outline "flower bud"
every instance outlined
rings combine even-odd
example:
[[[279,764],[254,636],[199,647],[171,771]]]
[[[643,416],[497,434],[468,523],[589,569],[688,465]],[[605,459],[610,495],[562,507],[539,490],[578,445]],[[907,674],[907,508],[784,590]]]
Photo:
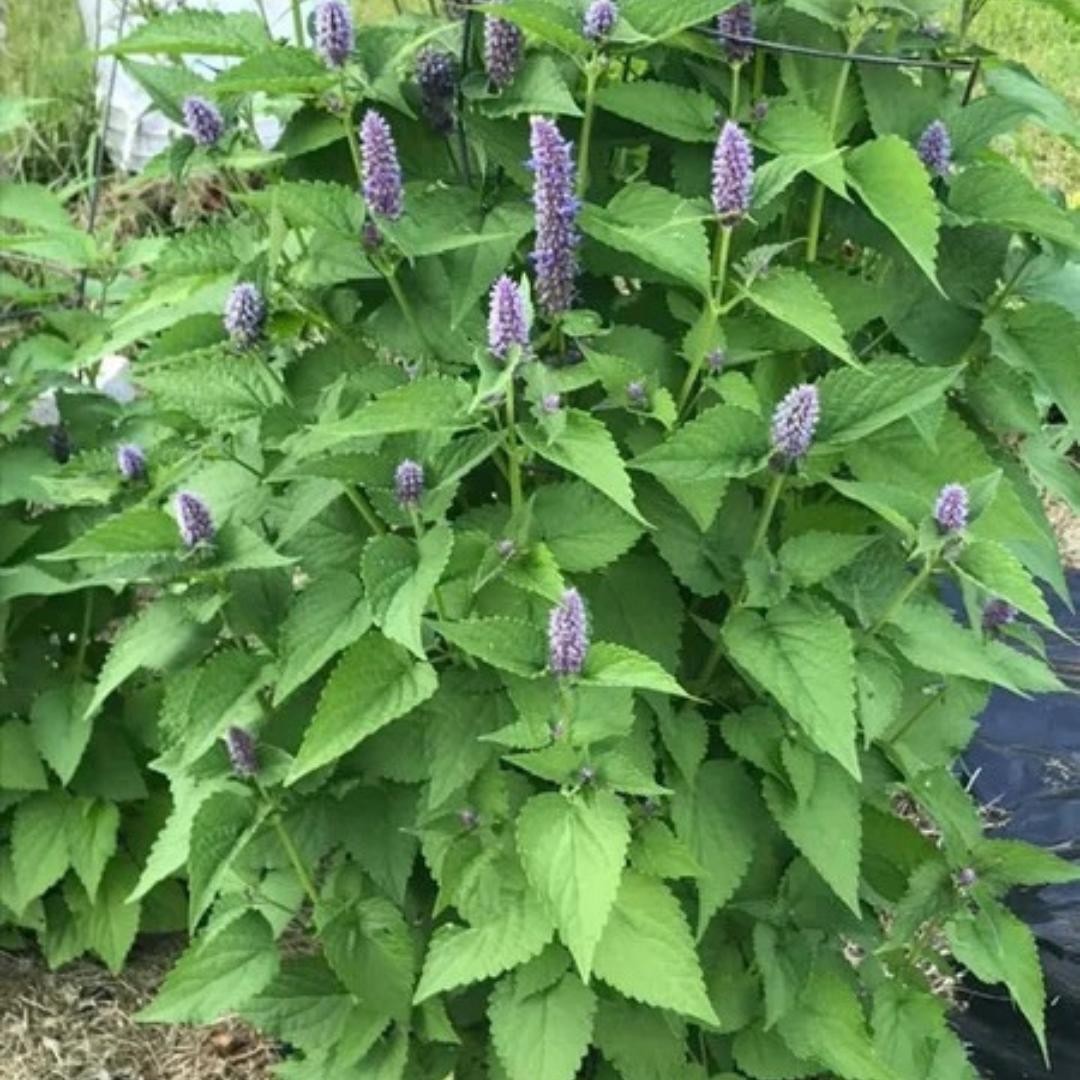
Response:
[[[212,516],[206,504],[193,492],[183,491],[175,496],[174,506],[178,526],[184,545],[190,549],[202,544],[207,544],[213,541],[216,531]]]
[[[394,478],[395,496],[400,506],[404,509],[415,509],[419,505],[424,490],[425,478],[423,466],[419,463],[411,459],[405,459],[396,468]]]
[[[117,467],[123,479],[129,482],[144,479],[147,473],[147,462],[144,454],[140,447],[134,444],[122,444],[117,448],[116,455]]]
[[[599,43],[608,38],[618,19],[618,6],[611,0],[595,0],[587,9],[584,18],[582,31],[585,38],[594,43]]]
[[[551,415],[558,413],[562,407],[562,399],[560,394],[555,391],[544,396],[541,402],[541,408],[544,413]]]
[[[438,134],[448,137],[456,128],[455,108],[458,85],[458,74],[456,62],[451,54],[432,47],[426,47],[417,56],[416,77],[420,91],[422,111],[427,121]]]
[[[250,778],[256,775],[259,770],[259,761],[254,737],[246,730],[236,726],[230,726],[227,731],[225,737],[226,746],[232,769],[237,776],[243,778]]]
[[[959,533],[967,527],[969,512],[969,499],[967,489],[960,484],[952,483],[941,488],[934,507],[934,518],[943,533]]]
[[[489,351],[497,359],[504,362],[515,345],[526,351],[529,343],[529,329],[523,297],[518,287],[509,276],[504,275],[497,280],[491,290],[488,330]]]
[[[512,82],[522,62],[524,50],[524,38],[519,26],[509,21],[490,16],[485,17],[484,32],[484,59],[485,69],[489,80],[494,87],[501,90]]]
[[[249,348],[261,338],[267,320],[267,310],[265,301],[258,287],[250,282],[241,282],[234,287],[227,300],[223,317],[224,328],[235,345],[240,348]]]
[[[559,604],[554,607],[550,613],[548,630],[549,664],[551,672],[557,676],[579,675],[583,669],[588,648],[588,635],[585,608],[579,592],[574,587],[565,591]]]
[[[733,39],[753,37],[755,33],[753,10],[750,0],[741,0],[737,4],[717,16],[717,29],[729,63],[740,64],[751,58],[754,50],[752,45]]]
[[[74,451],[74,446],[67,428],[62,425],[58,425],[50,430],[46,438],[47,446],[50,454],[56,462],[62,465],[69,461]]]
[[[812,443],[820,412],[818,390],[813,384],[802,384],[792,389],[775,409],[771,426],[771,440],[774,451],[783,465],[790,465],[806,455]]]
[[[952,158],[952,142],[947,126],[940,120],[935,120],[926,127],[918,143],[917,152],[920,159],[933,176],[944,177],[950,173]]]
[[[315,11],[315,49],[328,66],[337,68],[343,66],[353,50],[355,37],[352,15],[348,5],[340,0],[326,0]]]
[[[1012,624],[1018,616],[1018,611],[1012,604],[1002,598],[996,598],[990,600],[984,607],[982,615],[982,627],[986,632],[991,634],[995,633],[1005,626]]]
[[[369,109],[362,120],[360,131],[362,155],[363,193],[369,209],[373,212],[391,220],[396,220],[402,216],[404,205],[401,168],[399,164],[396,145],[388,122],[375,109]]]
[[[634,380],[627,384],[626,390],[627,398],[631,406],[635,408],[646,408],[648,404],[648,395],[644,381],[640,380]]]
[[[212,103],[199,96],[190,96],[183,101],[182,110],[187,129],[197,145],[207,147],[215,145],[224,133],[224,122],[220,112]]]
[[[95,378],[94,387],[101,393],[109,397],[117,403],[123,405],[128,404],[134,400],[136,395],[131,379],[131,363],[125,356],[118,354],[108,354],[101,359]]]

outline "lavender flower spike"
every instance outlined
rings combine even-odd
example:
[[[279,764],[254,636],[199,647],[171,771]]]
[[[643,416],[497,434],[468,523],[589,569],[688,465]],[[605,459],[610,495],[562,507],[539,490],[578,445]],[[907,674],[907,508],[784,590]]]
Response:
[[[418,507],[424,491],[425,478],[423,466],[419,463],[411,459],[405,459],[397,466],[394,476],[395,497],[400,506],[404,509],[410,510]]]
[[[234,287],[227,300],[223,318],[224,327],[234,344],[241,348],[247,348],[253,345],[262,335],[267,320],[267,310],[265,301],[257,286],[250,282],[241,282]]]
[[[224,133],[224,122],[220,112],[212,103],[199,96],[189,96],[183,101],[182,110],[186,127],[197,145],[207,147],[215,145]]]
[[[940,120],[935,120],[926,127],[918,143],[917,152],[920,159],[933,176],[946,177],[950,172],[952,161],[952,142],[947,126]]]
[[[512,82],[522,62],[524,49],[524,40],[522,32],[518,26],[510,21],[486,16],[484,28],[484,59],[485,69],[489,80],[494,87],[501,90]]]
[[[751,145],[746,135],[737,124],[729,120],[724,124],[715,147],[712,178],[712,199],[714,211],[724,226],[731,227],[746,217],[750,211],[753,180],[753,157]]]
[[[741,0],[737,4],[717,16],[717,29],[729,63],[742,64],[753,56],[753,46],[740,41],[733,40],[733,37],[742,38],[753,37],[755,33],[755,25],[751,0]]]
[[[585,13],[583,24],[583,35],[593,43],[599,43],[608,38],[618,19],[619,14],[617,5],[610,0],[594,0]]]
[[[208,507],[198,496],[191,492],[181,491],[175,498],[174,506],[179,530],[183,541],[186,547],[193,548],[200,544],[209,543],[214,539],[216,529]]]
[[[571,143],[563,138],[554,122],[535,116],[531,122],[531,166],[535,174],[533,203],[535,212],[536,238],[532,256],[536,279],[536,295],[541,306],[548,315],[556,315],[570,309],[573,303],[578,269],[576,250],[580,238],[575,225],[579,204],[574,194],[575,174]]]
[[[585,609],[580,593],[572,587],[564,592],[560,603],[552,609],[549,619],[548,637],[549,647],[549,665],[551,672],[557,676],[579,675],[583,669],[588,648],[588,634]]]
[[[416,78],[420,93],[423,114],[433,129],[439,134],[445,136],[450,135],[456,127],[455,103],[458,87],[458,74],[456,62],[452,54],[427,46],[417,57]]]
[[[1011,624],[1016,620],[1018,613],[1017,609],[1009,602],[1000,598],[991,599],[985,606],[982,615],[982,627],[987,633],[994,634],[1003,627]]]
[[[124,480],[133,481],[145,478],[147,471],[147,464],[145,455],[140,447],[134,444],[122,444],[117,448],[116,455],[117,467]]]
[[[503,275],[494,284],[491,291],[488,330],[488,340],[490,353],[499,360],[504,362],[513,346],[519,346],[524,352],[529,347],[529,327],[526,314],[524,299],[518,287],[509,276]]]
[[[812,443],[820,412],[820,404],[817,388],[811,384],[802,384],[794,388],[783,398],[774,411],[771,428],[771,440],[773,448],[781,464],[792,464],[806,455]]]
[[[396,147],[389,123],[376,111],[369,108],[362,121],[360,130],[363,164],[363,195],[370,209],[375,213],[392,220],[397,220],[403,214],[404,202],[401,171]]]
[[[254,737],[245,729],[235,726],[230,726],[227,730],[225,737],[226,747],[233,771],[238,777],[247,778],[255,776],[259,770],[259,761]]]
[[[335,68],[343,66],[352,52],[355,41],[353,21],[349,6],[341,0],[326,0],[315,11],[315,49],[327,65]]]
[[[969,497],[965,486],[955,483],[942,486],[934,506],[934,517],[940,529],[946,533],[959,533],[967,527],[969,514]]]

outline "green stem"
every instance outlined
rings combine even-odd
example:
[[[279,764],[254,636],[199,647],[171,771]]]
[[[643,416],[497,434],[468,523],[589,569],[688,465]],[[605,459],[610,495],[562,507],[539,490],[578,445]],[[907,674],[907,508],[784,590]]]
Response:
[[[717,221],[717,235],[714,243],[712,276],[713,282],[713,294],[710,300],[711,317],[708,337],[711,339],[722,311],[722,297],[726,282],[732,235],[732,228]],[[708,345],[707,343],[695,358],[686,376],[677,400],[677,410],[681,415],[690,400],[692,392],[703,366]]]
[[[909,717],[902,721],[894,731],[886,733],[885,741],[891,744],[899,741],[918,720],[935,704],[940,700],[944,693],[943,688],[932,695],[928,696],[928,700],[913,712]]]
[[[813,263],[817,259],[825,198],[825,185],[819,181],[815,189],[811,210],[807,247],[807,262]],[[835,137],[835,132],[843,102],[843,98],[852,65],[851,61],[847,59],[842,66],[834,92],[828,127],[830,138]],[[849,51],[855,49],[853,43]]]
[[[577,172],[576,193],[579,199],[583,198],[588,188],[589,172],[589,158],[595,110],[595,95],[599,73],[595,52],[588,64],[586,71],[587,80],[586,87],[585,113],[579,146]]]
[[[517,520],[523,502],[520,449],[518,443],[516,431],[514,389],[512,380],[507,392],[506,411],[508,446],[508,479],[510,494],[512,519]]]
[[[305,44],[304,28],[300,0],[292,0],[292,11],[294,35],[296,44],[299,48],[303,48]]]
[[[872,625],[870,632],[877,633],[888,623],[903,606],[912,595],[918,589],[929,579],[933,571],[934,564],[931,559],[927,559],[919,572],[911,577],[892,599],[882,616]]]
[[[77,651],[74,661],[74,670],[76,678],[81,678],[84,669],[86,653],[88,648],[93,609],[93,590],[87,590],[85,594],[84,603],[83,617]]]
[[[352,116],[352,107],[346,109],[343,120],[347,140],[357,177],[358,184],[363,185],[363,168],[357,133]]]
[[[314,908],[318,908],[319,898],[313,880],[291,836],[285,826],[279,807],[256,779],[255,786],[264,803],[269,808],[272,823],[281,844],[303,888]]]
[[[396,275],[396,271],[386,271],[384,276],[391,291],[402,313],[422,348],[427,349],[426,339],[421,329],[406,295],[401,287]]]
[[[732,65],[732,76],[729,107],[729,115],[731,119],[735,119],[739,108],[741,84],[741,75],[742,63],[737,63]]]
[[[750,548],[749,557],[753,557],[757,552],[766,538],[771,523],[786,480],[786,474],[782,472],[777,472],[773,476],[767,491],[760,518]]]
[[[364,520],[376,535],[386,535],[386,527],[376,515],[365,495],[359,489],[347,484],[344,488],[345,494]]]
[[[754,68],[752,90],[752,105],[756,104],[762,97],[764,87],[765,65],[766,56],[764,50],[758,48],[755,53]]]

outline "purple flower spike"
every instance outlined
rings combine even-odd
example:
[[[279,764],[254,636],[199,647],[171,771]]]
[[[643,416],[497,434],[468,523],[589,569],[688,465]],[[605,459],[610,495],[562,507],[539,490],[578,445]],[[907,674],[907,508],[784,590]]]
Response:
[[[734,40],[733,37],[738,38],[754,37],[755,27],[752,4],[749,0],[741,0],[735,6],[717,16],[717,27],[729,63],[736,64],[744,63],[752,57],[754,49],[752,45]]]
[[[918,143],[917,152],[920,159],[933,176],[946,177],[950,172],[952,160],[952,142],[947,126],[940,120],[935,120],[925,129]]]
[[[123,444],[118,447],[116,454],[117,467],[122,477],[127,481],[133,481],[145,478],[147,471],[147,462],[144,454],[140,447],[134,444]]]
[[[777,406],[772,419],[771,438],[773,449],[783,464],[792,464],[806,455],[812,443],[820,412],[820,406],[817,388],[811,384],[802,384],[792,389]]]
[[[315,47],[317,52],[328,66],[337,68],[343,66],[352,52],[355,41],[354,29],[352,15],[348,5],[340,0],[326,0],[315,11]]]
[[[1000,598],[996,598],[989,601],[984,607],[982,617],[982,626],[985,631],[992,634],[998,631],[1005,626],[1012,624],[1018,616],[1018,611],[1012,604]]]
[[[549,645],[549,666],[552,673],[561,677],[580,674],[583,669],[588,648],[588,635],[585,609],[582,598],[576,589],[570,588],[564,592],[560,603],[552,609],[549,619],[548,637]]]
[[[610,0],[594,0],[585,13],[583,24],[583,35],[593,43],[599,43],[608,38],[618,19],[619,14],[617,5]]]
[[[254,344],[262,336],[267,317],[266,303],[258,287],[251,282],[242,282],[235,286],[227,299],[223,319],[224,327],[234,344],[242,348],[247,348]]]
[[[518,26],[510,21],[486,16],[484,28],[484,64],[489,81],[497,89],[503,89],[512,82],[522,62],[524,50],[524,40],[522,32]]]
[[[544,413],[551,415],[558,413],[562,407],[562,399],[560,393],[554,392],[545,395],[541,402],[541,407]]]
[[[224,133],[224,122],[220,112],[212,103],[201,97],[191,96],[183,100],[182,111],[187,129],[197,145],[207,147],[215,145]]]
[[[375,213],[392,220],[400,218],[403,212],[404,201],[401,172],[396,147],[389,124],[377,111],[369,109],[363,119],[360,129],[363,164],[363,195],[370,209]]]
[[[968,524],[969,508],[969,499],[967,489],[959,483],[946,484],[941,490],[934,505],[934,517],[940,529],[946,533],[957,533],[963,531]]]
[[[243,778],[250,778],[256,775],[259,770],[259,761],[254,737],[246,730],[236,726],[230,726],[227,730],[225,737],[226,746],[231,766],[236,776]]]
[[[529,329],[523,297],[518,287],[509,276],[503,275],[495,283],[491,291],[488,330],[488,340],[490,353],[499,360],[505,361],[511,349],[516,345],[525,351],[529,344]]]
[[[455,104],[458,87],[458,72],[455,60],[449,53],[428,46],[417,56],[416,77],[421,96],[422,111],[429,124],[439,134],[445,136],[450,135],[456,127]]]
[[[731,227],[746,217],[750,210],[753,181],[753,154],[749,140],[737,124],[729,120],[723,126],[715,148],[713,164],[712,200],[715,213],[723,225]]]
[[[579,204],[574,194],[575,174],[571,143],[563,138],[554,122],[535,116],[531,122],[531,166],[535,175],[533,200],[536,225],[536,240],[532,257],[536,278],[536,292],[539,303],[547,314],[556,315],[571,309],[575,294],[574,284],[578,269],[576,250],[580,238],[575,225]]]
[[[411,459],[405,459],[397,466],[394,476],[395,497],[402,508],[411,510],[418,507],[424,490],[425,478],[423,466],[419,463]]]
[[[194,493],[183,491],[176,496],[174,505],[179,531],[186,547],[193,548],[200,544],[209,543],[214,539],[216,531],[212,517],[206,504]]]

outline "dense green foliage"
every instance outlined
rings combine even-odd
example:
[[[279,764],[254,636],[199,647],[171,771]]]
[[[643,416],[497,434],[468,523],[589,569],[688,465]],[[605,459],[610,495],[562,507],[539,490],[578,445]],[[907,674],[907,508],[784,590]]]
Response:
[[[116,51],[173,120],[193,93],[218,103],[227,133],[209,149],[181,137],[153,168],[205,191],[218,212],[184,234],[109,246],[75,229],[56,195],[37,185],[0,186],[0,244],[41,269],[18,278],[28,304],[47,306],[33,332],[6,347],[0,441],[0,942],[36,942],[55,966],[88,950],[118,969],[139,931],[188,929],[193,939],[144,1019],[195,1023],[237,1012],[294,1049],[280,1075],[304,1080],[843,1077],[849,1080],[954,1080],[975,1075],[947,1022],[950,978],[961,970],[1006,987],[1043,1044],[1043,986],[1033,936],[1002,902],[1010,886],[1075,879],[1073,868],[1041,850],[984,836],[978,811],[951,770],[993,686],[1029,695],[1059,689],[1034,628],[1052,624],[1042,589],[1065,590],[1040,490],[1080,503],[1065,452],[1080,426],[1078,220],[993,149],[993,138],[1030,119],[1067,134],[1068,109],[1025,71],[988,59],[976,99],[965,105],[966,70],[871,65],[764,50],[737,66],[702,28],[730,1],[626,0],[611,38],[594,47],[580,34],[584,4],[513,0],[496,10],[526,33],[525,62],[500,92],[481,73],[482,15],[404,16],[362,29],[347,65],[330,69],[307,44],[273,41],[257,16],[182,11],[138,26]],[[530,117],[541,115],[576,142],[581,266],[574,309],[550,317],[537,303],[529,345],[491,354],[487,294],[503,273],[535,298]],[[761,37],[822,50],[953,57],[952,40],[928,26],[945,0],[790,0],[755,5]],[[389,119],[406,183],[401,218],[374,215],[358,193],[358,123],[371,106]],[[756,168],[749,218],[725,227],[710,198],[718,124],[732,116],[751,137]],[[426,121],[414,75],[418,53],[433,44],[466,59],[456,131],[444,139]],[[548,617],[572,587],[585,598],[590,644],[580,673],[550,671]],[[809,451],[784,464],[770,421],[797,384],[814,385],[821,412]],[[227,336],[221,313],[241,280],[268,298],[268,323]],[[915,147],[935,119],[951,133],[953,165],[932,177]],[[208,504],[214,535],[182,537],[173,515],[180,490]],[[946,529],[935,501],[947,483],[966,487],[969,520]],[[216,77],[150,56],[232,57]],[[423,466],[424,492],[412,500],[394,478],[404,460]],[[89,306],[48,305],[86,271]],[[117,470],[117,446],[139,446],[148,468]],[[268,114],[285,126],[268,149],[253,129]],[[951,582],[968,614],[958,622],[938,594]],[[1017,622],[985,623],[994,600],[1021,613]]]

